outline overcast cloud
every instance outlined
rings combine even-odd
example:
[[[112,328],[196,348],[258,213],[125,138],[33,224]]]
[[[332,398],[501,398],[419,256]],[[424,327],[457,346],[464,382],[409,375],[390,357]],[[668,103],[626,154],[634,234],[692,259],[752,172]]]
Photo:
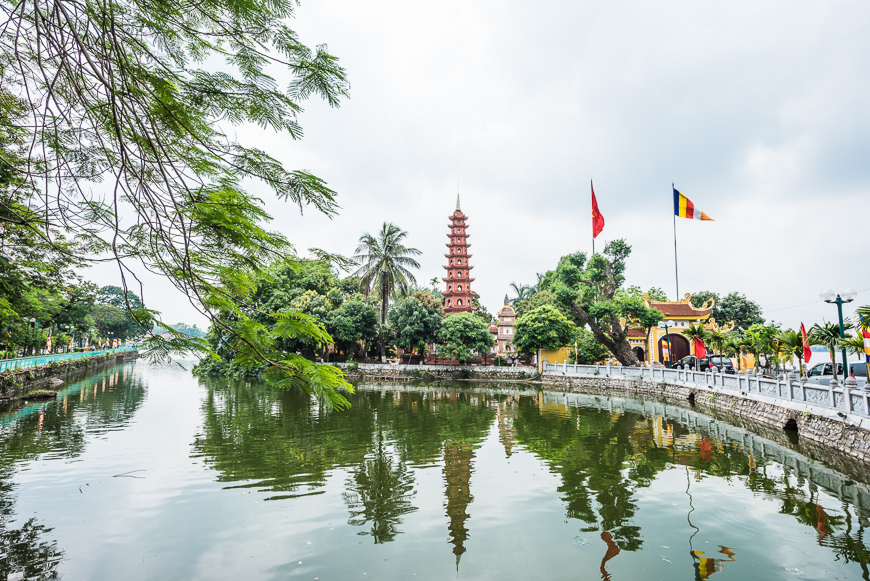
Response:
[[[300,141],[250,128],[238,128],[241,140],[262,146],[291,167],[311,170],[339,193],[341,215],[330,220],[307,208],[303,215],[260,190],[277,228],[302,249],[314,246],[349,256],[361,234],[389,220],[409,232],[409,245],[423,251],[418,282],[443,276],[447,225],[459,187],[469,227],[475,289],[490,312],[499,308],[511,281],[530,283],[569,252],[591,250],[590,177],[607,224],[595,247],[600,250],[607,239],[624,238],[634,247],[627,269],[628,284],[660,287],[675,298],[671,182],[716,222],[679,221],[680,293],[709,290],[724,294],[737,290],[761,304],[766,316],[792,327],[836,318],[836,308],[817,299],[823,288],[860,290],[856,304],[870,304],[869,214],[870,206],[869,5],[865,2],[540,2],[447,0],[440,3],[332,0],[305,0],[294,24],[307,44],[327,43],[349,72],[352,96],[337,110],[312,100],[301,118],[306,137]],[[166,283],[149,277],[144,300],[171,321],[203,322]],[[117,284],[107,268],[85,274],[103,284]]]

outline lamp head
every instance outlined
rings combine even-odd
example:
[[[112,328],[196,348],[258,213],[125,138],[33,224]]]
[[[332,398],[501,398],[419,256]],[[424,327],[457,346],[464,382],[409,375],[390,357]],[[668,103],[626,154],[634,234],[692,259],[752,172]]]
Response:
[[[823,291],[819,294],[820,298],[825,302],[832,303],[836,296],[833,290],[829,289]]]
[[[841,293],[841,297],[843,301],[847,303],[853,301],[857,296],[857,292],[851,288],[847,288]]]

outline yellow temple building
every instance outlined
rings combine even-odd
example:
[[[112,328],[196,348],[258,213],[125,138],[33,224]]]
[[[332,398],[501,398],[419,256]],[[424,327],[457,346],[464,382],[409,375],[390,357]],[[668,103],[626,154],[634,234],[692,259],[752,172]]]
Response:
[[[718,328],[716,321],[710,317],[716,302],[712,299],[697,309],[690,303],[691,295],[687,292],[682,300],[674,302],[653,301],[646,293],[642,296],[646,307],[658,309],[664,314],[664,320],[657,328],[653,328],[648,337],[642,328],[629,328],[628,339],[639,361],[646,363],[662,363],[665,359],[662,352],[662,342],[667,332],[671,347],[671,361],[676,361],[690,354],[690,342],[683,334],[690,325],[698,325],[710,330]],[[732,322],[729,327],[720,330],[727,331],[734,327]]]

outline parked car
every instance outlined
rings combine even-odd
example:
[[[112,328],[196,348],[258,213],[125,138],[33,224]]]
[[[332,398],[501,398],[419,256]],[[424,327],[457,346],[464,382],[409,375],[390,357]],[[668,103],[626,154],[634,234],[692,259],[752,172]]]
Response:
[[[710,355],[705,358],[697,358],[691,355],[683,358],[676,362],[675,365],[681,367],[684,365],[695,370],[696,362],[700,362],[699,371],[707,371],[712,365],[717,367],[720,372],[724,371],[724,373],[731,374],[735,373],[733,365],[730,359],[723,355]]]
[[[807,370],[807,382],[816,384],[827,385],[832,377],[832,362],[820,363]],[[867,386],[867,364],[858,362],[850,362],[849,367],[850,375],[853,375],[857,380],[859,387],[863,387]],[[843,369],[842,363],[837,363],[836,368],[837,374],[842,377]]]

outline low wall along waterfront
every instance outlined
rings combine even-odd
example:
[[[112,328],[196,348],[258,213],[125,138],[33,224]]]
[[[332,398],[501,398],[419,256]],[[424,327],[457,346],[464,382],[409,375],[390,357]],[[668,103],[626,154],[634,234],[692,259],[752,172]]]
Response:
[[[53,388],[63,383],[71,377],[92,372],[97,368],[107,365],[114,365],[121,362],[138,358],[139,354],[137,350],[131,349],[120,349],[115,351],[101,352],[94,355],[52,361],[35,367],[14,369],[0,373],[0,400],[12,400],[22,397],[31,392],[46,388]]]
[[[629,392],[686,401],[699,408],[754,420],[777,428],[796,430],[800,437],[817,442],[863,462],[870,462],[870,417],[867,413],[869,391],[849,389],[847,385],[835,388],[803,383],[794,378],[764,379],[749,375],[729,375],[665,369],[547,364],[542,379],[547,390],[583,393],[594,392],[600,393]]]

